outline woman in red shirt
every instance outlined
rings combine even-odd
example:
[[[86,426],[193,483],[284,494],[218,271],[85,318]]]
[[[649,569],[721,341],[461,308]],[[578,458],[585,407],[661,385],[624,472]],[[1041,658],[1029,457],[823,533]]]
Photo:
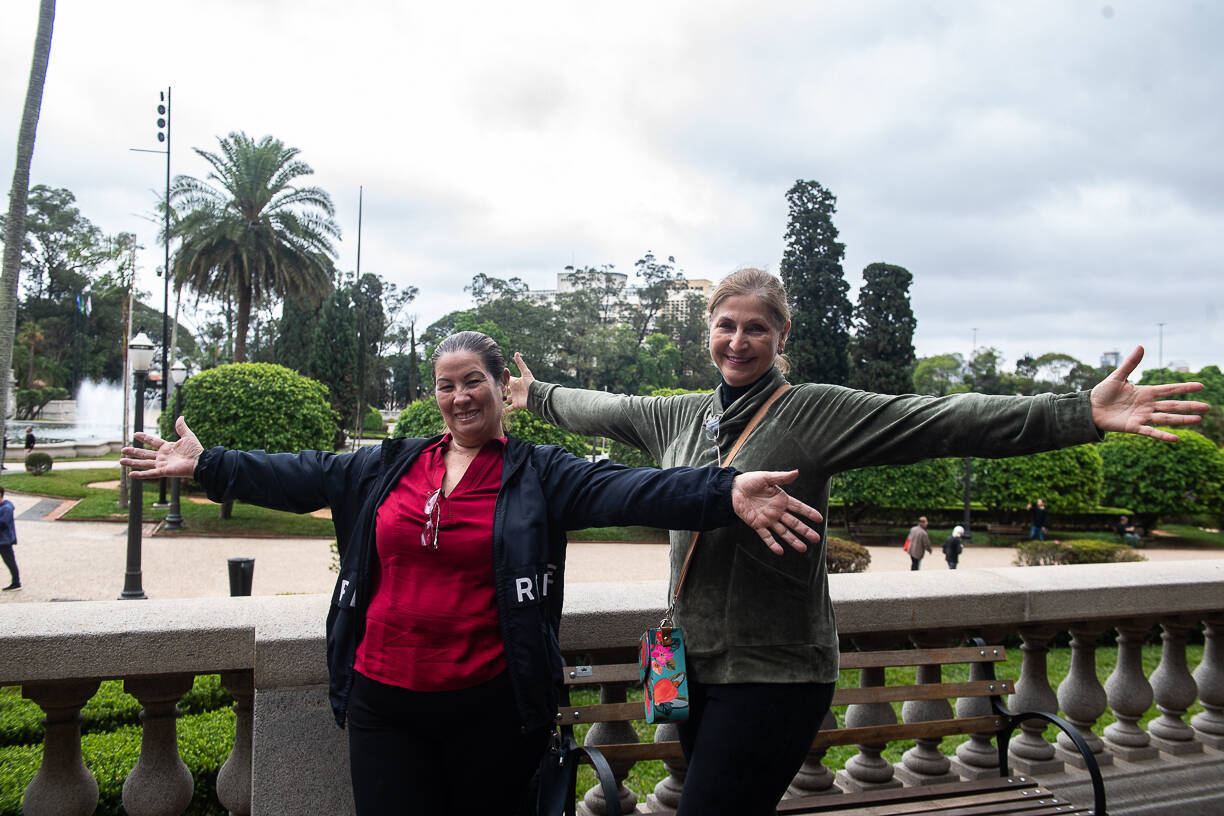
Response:
[[[532,446],[504,435],[502,420],[510,375],[497,344],[484,334],[463,331],[444,340],[433,353],[434,392],[448,432],[431,440],[387,440],[381,452],[272,454],[203,448],[180,416],[178,443],[137,433],[153,449],[125,448],[123,462],[136,478],[195,477],[215,500],[233,498],[303,512],[317,505],[331,505],[341,550],[341,570],[328,635],[333,701],[339,722],[347,719],[354,795],[358,814],[519,812],[551,731],[560,674],[559,627],[566,529],[633,522],[701,530],[730,523],[737,514],[772,548],[783,542],[800,551],[820,538],[799,516],[819,522],[820,515],[779,488],[797,473],[737,473],[732,469],[633,469],[581,460],[550,446]],[[474,763],[473,744],[488,761]]]

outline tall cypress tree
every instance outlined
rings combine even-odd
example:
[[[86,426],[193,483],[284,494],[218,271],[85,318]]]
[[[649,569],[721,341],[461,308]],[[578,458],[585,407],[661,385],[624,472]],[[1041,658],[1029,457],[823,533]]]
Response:
[[[831,218],[836,210],[836,197],[816,181],[798,180],[786,194],[789,210],[785,250],[781,265],[781,277],[787,289],[792,313],[792,327],[786,351],[792,363],[791,379],[797,382],[819,382],[845,385],[849,380],[849,345],[852,307],[847,294],[849,288],[841,264],[845,249]]]
[[[909,292],[912,276],[904,267],[883,263],[874,263],[863,269],[864,280],[854,312],[855,335],[851,343],[851,364],[850,385],[858,389],[888,394],[910,393],[913,389],[914,349],[912,341],[916,323],[911,306]]]

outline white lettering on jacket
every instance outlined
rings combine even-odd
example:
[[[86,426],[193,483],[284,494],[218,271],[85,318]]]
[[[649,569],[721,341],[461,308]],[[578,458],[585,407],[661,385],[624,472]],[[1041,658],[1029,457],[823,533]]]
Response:
[[[515,603],[521,605],[525,603],[535,603],[548,597],[551,586],[555,583],[555,577],[556,565],[549,563],[543,575],[534,573],[524,576],[515,577],[515,590],[516,594]]]

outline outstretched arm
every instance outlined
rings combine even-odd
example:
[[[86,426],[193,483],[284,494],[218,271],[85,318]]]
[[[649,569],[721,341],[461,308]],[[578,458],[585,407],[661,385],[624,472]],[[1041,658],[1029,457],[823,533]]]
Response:
[[[167,477],[192,478],[203,449],[195,434],[189,428],[181,415],[176,421],[176,430],[180,440],[169,442],[153,435],[141,432],[135,434],[136,441],[151,448],[123,447],[120,465],[131,468],[131,477],[139,479],[153,479]]]
[[[1208,403],[1168,398],[1178,395],[1200,391],[1205,387],[1201,383],[1189,382],[1150,386],[1134,385],[1127,380],[1143,358],[1144,348],[1138,345],[1117,369],[1091,390],[1092,419],[1100,430],[1142,434],[1162,441],[1175,442],[1179,439],[1173,434],[1157,429],[1153,425],[1179,426],[1199,423],[1209,408]]]

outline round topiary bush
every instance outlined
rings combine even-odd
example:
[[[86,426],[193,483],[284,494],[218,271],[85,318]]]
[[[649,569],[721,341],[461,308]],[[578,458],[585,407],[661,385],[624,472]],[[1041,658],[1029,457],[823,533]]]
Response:
[[[53,458],[47,453],[35,451],[29,454],[24,461],[26,471],[33,475],[38,476],[42,475],[53,468]]]
[[[182,414],[205,448],[216,445],[245,450],[261,449],[270,452],[296,452],[300,450],[331,450],[338,427],[338,417],[329,404],[327,386],[282,366],[265,363],[235,363],[208,369],[189,378],[182,386]],[[163,413],[159,429],[164,436],[169,433],[173,419],[168,411]]]
[[[871,556],[867,548],[855,542],[837,538],[827,538],[825,544],[825,554],[828,573],[857,573],[865,571],[871,562]]]

